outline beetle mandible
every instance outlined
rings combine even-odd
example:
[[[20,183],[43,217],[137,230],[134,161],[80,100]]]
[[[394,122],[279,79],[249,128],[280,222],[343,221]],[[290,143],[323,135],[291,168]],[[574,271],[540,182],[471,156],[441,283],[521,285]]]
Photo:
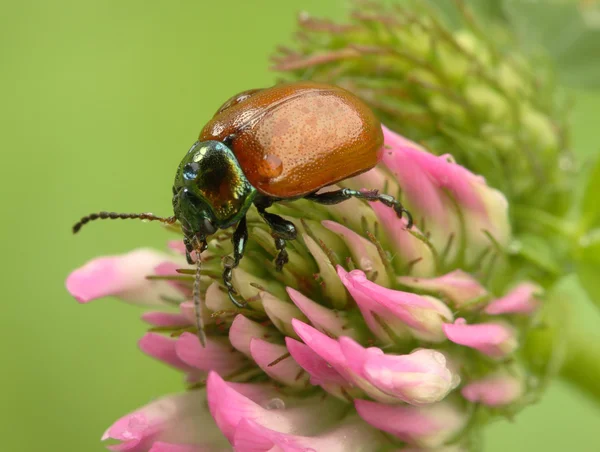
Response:
[[[412,216],[394,197],[374,191],[358,191],[345,188],[321,193],[320,189],[372,169],[377,163],[383,148],[383,135],[380,122],[369,108],[359,99],[348,91],[332,85],[304,81],[277,85],[270,88],[249,90],[234,96],[224,103],[202,130],[199,137],[183,158],[177,170],[173,187],[173,217],[159,217],[149,213],[133,214],[101,212],[83,217],[73,228],[74,234],[89,221],[100,219],[142,219],[172,224],[179,220],[183,232],[188,264],[196,264],[196,277],[194,283],[194,301],[199,338],[204,346],[205,338],[200,306],[200,253],[207,248],[207,238],[219,230],[237,225],[232,237],[233,255],[225,258],[222,279],[231,300],[238,307],[245,307],[232,283],[232,272],[242,259],[248,239],[246,214],[252,203],[270,228],[278,251],[275,264],[279,271],[287,262],[286,242],[295,239],[297,234],[294,224],[266,210],[275,202],[302,198],[328,205],[340,203],[352,197],[380,202],[394,209],[398,216],[406,215],[408,228],[412,226]],[[191,256],[195,250],[197,258]]]

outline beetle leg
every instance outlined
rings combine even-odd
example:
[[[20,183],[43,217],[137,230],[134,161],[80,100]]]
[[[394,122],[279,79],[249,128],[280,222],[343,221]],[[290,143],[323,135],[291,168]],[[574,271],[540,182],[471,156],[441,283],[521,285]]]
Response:
[[[245,216],[240,221],[232,237],[233,249],[233,257],[229,256],[226,256],[223,262],[224,268],[222,276],[224,285],[228,291],[228,295],[233,304],[238,308],[242,308],[246,306],[246,302],[237,300],[238,294],[232,283],[232,270],[237,267],[244,254],[245,249],[248,239],[248,233]]]
[[[186,258],[188,265],[192,265],[196,263],[192,258],[191,254],[194,250],[194,249],[189,238],[185,237],[184,236],[183,242],[185,246],[186,250]]]
[[[275,262],[277,271],[281,271],[283,267],[289,260],[288,254],[286,250],[286,241],[296,239],[297,235],[297,231],[295,225],[291,222],[284,219],[278,215],[266,212],[266,208],[272,204],[271,200],[264,203],[257,203],[257,210],[261,216],[271,229],[271,234],[273,237],[275,242],[275,246],[278,252]]]
[[[306,199],[322,204],[328,205],[337,204],[347,200],[353,197],[370,201],[378,201],[389,207],[393,208],[398,217],[401,218],[405,215],[407,220],[407,227],[411,228],[413,224],[413,220],[412,216],[408,210],[406,210],[400,202],[392,196],[385,194],[379,194],[378,190],[360,191],[345,188],[343,189],[321,193],[315,193],[305,196]]]

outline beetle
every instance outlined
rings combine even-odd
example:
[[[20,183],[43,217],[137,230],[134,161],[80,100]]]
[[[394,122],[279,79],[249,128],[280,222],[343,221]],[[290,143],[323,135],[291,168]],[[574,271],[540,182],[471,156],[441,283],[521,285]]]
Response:
[[[408,228],[412,226],[412,216],[395,197],[375,191],[357,191],[346,188],[325,192],[321,189],[371,169],[378,163],[383,149],[383,135],[380,122],[373,113],[358,97],[340,87],[307,81],[278,84],[269,88],[244,91],[226,101],[202,130],[198,139],[184,156],[177,170],[172,191],[173,217],[159,217],[149,213],[133,214],[101,212],[83,217],[73,228],[74,234],[89,221],[100,219],[141,219],[173,224],[179,220],[184,235],[187,263],[197,265],[194,286],[194,300],[199,337],[203,345],[205,340],[200,307],[200,253],[207,248],[207,238],[219,230],[236,226],[232,238],[234,255],[224,258],[222,278],[230,299],[238,307],[245,307],[232,283],[232,271],[242,260],[248,239],[246,213],[252,204],[270,228],[278,254],[274,262],[279,271],[288,261],[285,242],[296,239],[297,231],[293,223],[266,210],[276,202],[303,198],[326,205],[337,204],[353,197],[382,203],[392,208],[399,217],[406,215]]]

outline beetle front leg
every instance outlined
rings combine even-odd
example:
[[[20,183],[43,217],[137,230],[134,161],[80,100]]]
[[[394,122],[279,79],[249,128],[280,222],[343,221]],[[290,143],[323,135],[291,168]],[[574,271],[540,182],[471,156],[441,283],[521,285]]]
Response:
[[[191,254],[194,250],[194,248],[189,238],[188,237],[184,237],[183,242],[186,249],[186,254],[185,252],[187,262],[190,266],[196,263],[194,259],[193,260]]]
[[[240,302],[237,297],[239,295],[232,284],[232,279],[233,269],[237,267],[243,257],[248,239],[248,232],[245,216],[240,221],[232,237],[233,249],[233,257],[229,256],[226,256],[223,262],[224,268],[222,276],[224,285],[228,291],[228,295],[233,304],[238,308],[242,308],[246,306],[246,302],[242,301]]]
[[[295,226],[292,222],[288,221],[277,215],[267,212],[264,210],[273,203],[269,201],[264,203],[257,203],[257,210],[261,216],[271,229],[271,235],[273,236],[278,254],[275,260],[276,270],[281,271],[284,265],[290,260],[286,249],[286,241],[296,239],[297,235],[297,231]]]
[[[401,219],[405,214],[407,221],[407,228],[411,228],[413,224],[413,220],[412,216],[408,210],[406,210],[400,202],[392,196],[385,194],[380,194],[378,190],[360,191],[345,188],[343,189],[321,193],[315,193],[305,196],[306,199],[325,205],[331,205],[340,203],[353,197],[370,201],[378,201],[389,207],[393,208],[397,216]]]

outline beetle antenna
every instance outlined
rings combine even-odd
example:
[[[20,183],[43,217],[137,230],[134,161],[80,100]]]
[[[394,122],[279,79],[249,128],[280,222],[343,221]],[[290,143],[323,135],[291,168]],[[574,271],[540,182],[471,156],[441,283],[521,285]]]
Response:
[[[197,335],[202,347],[206,347],[206,336],[204,328],[204,318],[202,310],[200,295],[201,271],[201,256],[202,248],[199,243],[196,249],[196,270],[193,288],[193,299],[197,331]]]
[[[174,224],[177,220],[175,216],[167,217],[162,217],[156,216],[151,213],[142,213],[138,214],[132,213],[119,213],[102,211],[104,212],[93,213],[84,217],[73,226],[73,234],[77,233],[84,225],[91,221],[102,219],[138,219],[150,221],[159,221],[166,224]]]

